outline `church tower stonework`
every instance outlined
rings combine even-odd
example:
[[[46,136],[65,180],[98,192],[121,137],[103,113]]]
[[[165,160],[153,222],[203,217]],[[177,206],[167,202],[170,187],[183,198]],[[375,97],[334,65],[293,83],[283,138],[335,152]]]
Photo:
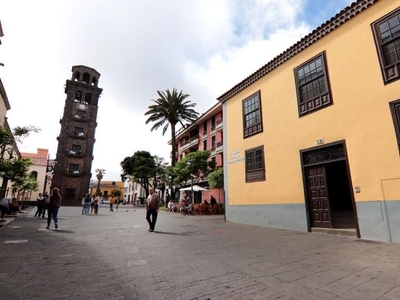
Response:
[[[82,197],[89,192],[93,154],[95,139],[96,122],[98,109],[98,101],[102,91],[98,86],[98,81],[101,74],[94,69],[86,66],[72,66],[72,79],[66,81],[65,92],[67,96],[65,103],[63,116],[60,121],[61,127],[60,133],[57,138],[58,144],[54,174],[52,179],[51,188],[59,188],[60,190],[63,205],[81,205]]]

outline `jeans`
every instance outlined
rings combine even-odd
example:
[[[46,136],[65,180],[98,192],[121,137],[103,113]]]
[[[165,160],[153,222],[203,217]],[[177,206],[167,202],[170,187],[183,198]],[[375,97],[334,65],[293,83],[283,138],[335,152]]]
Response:
[[[48,211],[47,225],[50,226],[51,220],[53,217],[55,224],[58,224],[58,214],[59,208],[49,208]]]
[[[83,204],[82,214],[89,214],[90,206],[90,202],[85,202],[84,206]]]
[[[153,209],[148,209],[146,215],[146,219],[149,224],[149,230],[154,231],[155,226],[158,214],[157,210]]]
[[[34,216],[36,217],[38,217],[36,216],[41,217],[43,208],[43,205],[38,204],[37,206],[37,210]]]
[[[43,206],[42,211],[42,218],[46,217],[45,216],[46,210],[46,206]],[[40,216],[39,215],[39,217],[40,217]]]

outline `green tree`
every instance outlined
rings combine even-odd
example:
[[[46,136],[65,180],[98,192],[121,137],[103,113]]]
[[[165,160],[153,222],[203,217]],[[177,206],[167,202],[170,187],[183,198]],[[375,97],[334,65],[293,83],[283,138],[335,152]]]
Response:
[[[105,169],[96,169],[95,172],[97,173],[96,176],[97,180],[98,180],[97,184],[96,195],[100,196],[102,195],[100,187],[101,183],[101,181],[103,178],[105,173]]]
[[[40,131],[40,128],[34,126],[30,126],[20,127],[18,126],[13,129],[13,136],[16,142],[21,143],[22,143],[23,139],[29,136],[32,132],[37,133],[41,132]]]
[[[41,130],[39,128],[32,126],[27,127],[18,127],[14,128],[12,133],[9,129],[4,127],[0,127],[0,145],[1,149],[0,158],[0,176],[3,180],[1,188],[0,198],[4,197],[6,192],[7,184],[9,180],[15,183],[19,180],[23,180],[27,175],[29,167],[32,163],[29,159],[16,157],[13,156],[15,149],[17,149],[16,142],[22,143],[23,138],[27,137],[32,132],[38,132]]]
[[[152,100],[155,104],[148,106],[149,110],[145,114],[148,118],[145,123],[147,124],[151,122],[155,124],[151,127],[151,131],[156,130],[163,126],[163,130],[162,134],[164,135],[170,124],[171,128],[171,146],[172,150],[171,161],[171,166],[174,167],[176,163],[176,125],[179,123],[183,127],[194,122],[198,118],[199,114],[193,108],[197,104],[192,102],[189,100],[185,100],[191,95],[183,93],[183,91],[178,92],[174,87],[171,93],[168,88],[165,92],[161,91],[157,91],[159,98]]]
[[[6,159],[2,158],[4,159],[0,159],[0,177],[5,178],[13,182],[17,182],[19,180],[23,180],[25,176],[26,176],[29,169],[29,166],[33,163],[28,159],[24,158],[20,159]]]
[[[129,175],[134,177],[136,182],[140,184],[144,188],[146,192],[146,196],[148,196],[150,187],[153,186],[150,182],[156,173],[157,169],[154,157],[147,151],[136,151],[133,156],[125,158],[121,163],[121,165],[123,172],[120,176],[127,176]]]
[[[188,180],[192,181],[194,178],[198,178],[203,176],[207,176],[209,172],[215,168],[215,164],[213,161],[209,161],[210,155],[211,154],[209,150],[204,151],[200,151],[192,152],[188,154],[177,163],[173,169],[174,179],[175,183],[179,183],[183,184],[187,182]]]
[[[39,184],[35,178],[31,176],[24,176],[24,177],[16,179],[14,183],[13,184],[12,190],[13,194],[18,193],[21,197],[21,198],[22,203],[25,198],[25,195],[28,194],[33,191],[38,191]]]
[[[118,197],[120,198],[122,194],[121,190],[117,189],[113,189],[110,194],[111,197]]]
[[[224,187],[224,175],[223,168],[220,168],[208,174],[208,176],[209,186],[212,188],[218,188],[219,198],[219,202],[221,198],[220,192],[221,194],[221,189],[225,188]]]

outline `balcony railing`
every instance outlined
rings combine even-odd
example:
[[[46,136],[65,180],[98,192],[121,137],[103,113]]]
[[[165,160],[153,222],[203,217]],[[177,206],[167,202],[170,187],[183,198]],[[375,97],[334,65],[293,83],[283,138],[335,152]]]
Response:
[[[181,143],[181,145],[180,150],[183,151],[187,150],[189,148],[199,144],[199,136],[195,136],[186,141]]]
[[[216,145],[216,150],[215,148],[216,153],[220,153],[223,152],[223,142],[221,141],[220,143],[219,141]]]
[[[68,150],[67,153],[68,156],[81,157],[85,156],[84,155],[84,153],[80,150],[75,151],[73,150]]]
[[[81,139],[85,139],[86,138],[86,134],[83,132],[77,132],[73,131],[70,133],[70,137],[75,138]]]
[[[208,135],[206,129],[204,132],[203,130],[202,140],[203,140],[207,139]]]
[[[85,122],[89,120],[89,119],[87,115],[82,115],[74,114],[73,117],[74,120],[79,121]]]
[[[82,171],[78,170],[66,170],[67,175],[70,176],[77,176],[77,177],[82,175]]]
[[[221,118],[220,120],[219,118],[216,122],[215,130],[218,131],[219,131],[223,129],[223,119]]]

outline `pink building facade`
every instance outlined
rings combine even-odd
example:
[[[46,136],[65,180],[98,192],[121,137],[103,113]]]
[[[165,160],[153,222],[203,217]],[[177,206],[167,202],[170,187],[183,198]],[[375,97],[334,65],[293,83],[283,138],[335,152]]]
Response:
[[[203,114],[191,125],[185,129],[181,129],[177,132],[176,137],[177,150],[175,154],[178,162],[189,153],[197,151],[203,151],[207,150],[211,151],[210,160],[215,161],[216,168],[223,168],[223,120],[222,107],[220,103],[218,103]],[[205,199],[209,200],[212,194],[216,198],[217,202],[224,203],[224,194],[223,189],[210,189],[207,191],[202,192],[203,200]],[[195,183],[208,188],[208,182],[207,178],[197,178]]]

